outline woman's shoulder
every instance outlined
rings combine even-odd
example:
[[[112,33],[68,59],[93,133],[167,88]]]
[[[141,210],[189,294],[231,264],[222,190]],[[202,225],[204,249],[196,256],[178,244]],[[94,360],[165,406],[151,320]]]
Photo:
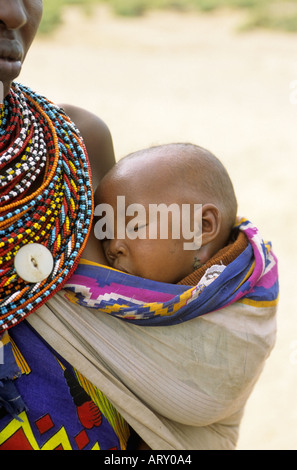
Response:
[[[69,104],[62,104],[61,106],[79,130],[85,143],[89,158],[92,172],[94,189],[97,187],[100,180],[115,163],[113,144],[111,134],[109,129],[105,122],[99,117],[93,113],[85,109]]]

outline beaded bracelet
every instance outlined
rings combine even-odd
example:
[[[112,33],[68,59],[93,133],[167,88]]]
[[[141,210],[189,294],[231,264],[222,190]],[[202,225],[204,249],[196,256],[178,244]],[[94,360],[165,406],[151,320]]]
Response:
[[[44,97],[37,94],[25,86],[14,83],[8,96],[0,108],[0,337],[2,331],[16,324],[38,308],[60,289],[76,268],[89,234],[93,212],[93,198],[90,167],[86,150],[78,130],[62,110]],[[54,260],[54,269],[47,279],[35,284],[29,283],[20,278],[14,268],[14,259],[20,247],[33,242],[42,244],[50,250]],[[38,188],[34,186],[38,177],[41,183]]]

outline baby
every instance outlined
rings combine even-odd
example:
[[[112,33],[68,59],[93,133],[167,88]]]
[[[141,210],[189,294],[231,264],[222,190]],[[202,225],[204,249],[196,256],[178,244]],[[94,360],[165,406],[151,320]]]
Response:
[[[95,215],[102,216],[95,226],[95,237],[103,239],[103,250],[108,263],[113,268],[137,276],[161,282],[177,283],[203,265],[221,249],[229,243],[231,232],[235,222],[237,213],[237,203],[232,183],[226,170],[220,161],[207,150],[195,145],[182,143],[162,145],[138,151],[123,158],[109,171],[98,186],[95,196],[96,204]],[[190,213],[193,236],[200,226],[200,234],[189,250],[188,236],[185,240],[184,231],[180,230],[179,237],[174,232],[174,224],[168,222],[168,230],[166,238],[160,237],[160,221],[149,219],[150,207],[162,204],[169,208],[180,208],[180,214],[185,205],[192,208]],[[126,210],[130,207],[136,209],[143,208],[144,218],[136,218],[132,211]],[[152,237],[152,225],[158,224],[158,237]],[[103,211],[110,207],[109,219],[105,218],[103,223]],[[104,224],[108,226],[102,236],[102,228]],[[196,225],[195,217],[200,219]]]

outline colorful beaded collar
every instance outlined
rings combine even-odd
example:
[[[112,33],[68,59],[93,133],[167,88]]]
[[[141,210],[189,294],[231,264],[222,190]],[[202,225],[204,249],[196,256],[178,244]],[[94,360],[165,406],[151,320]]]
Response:
[[[93,199],[90,168],[86,150],[79,132],[62,109],[22,85],[14,83],[10,92],[0,109],[0,333],[16,324],[38,308],[60,289],[76,268],[89,234],[93,212]],[[14,265],[15,256],[21,248],[31,243],[41,244],[49,250],[53,258],[53,268],[49,276],[40,282],[34,283],[23,280],[18,274]]]

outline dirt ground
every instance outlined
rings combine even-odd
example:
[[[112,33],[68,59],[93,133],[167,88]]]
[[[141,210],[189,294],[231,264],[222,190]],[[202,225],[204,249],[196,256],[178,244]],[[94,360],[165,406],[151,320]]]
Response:
[[[238,33],[237,28],[240,21],[238,15],[228,12],[208,16],[171,13],[152,13],[140,19],[114,18],[106,8],[99,8],[93,17],[81,16],[77,10],[67,10],[65,26],[49,39],[37,39],[28,56],[19,81],[44,94],[58,103],[75,103],[97,113],[108,125],[112,133],[117,159],[131,151],[154,144],[176,141],[190,141],[211,149],[226,165],[233,180],[238,197],[240,212],[259,227],[265,239],[272,240],[274,249],[279,259],[281,293],[278,317],[278,336],[276,346],[248,403],[241,429],[238,449],[277,450],[297,449],[297,321],[296,254],[294,246],[297,234],[296,206],[297,202],[297,159],[296,148],[297,108],[294,82],[297,78],[297,35],[267,32]]]

